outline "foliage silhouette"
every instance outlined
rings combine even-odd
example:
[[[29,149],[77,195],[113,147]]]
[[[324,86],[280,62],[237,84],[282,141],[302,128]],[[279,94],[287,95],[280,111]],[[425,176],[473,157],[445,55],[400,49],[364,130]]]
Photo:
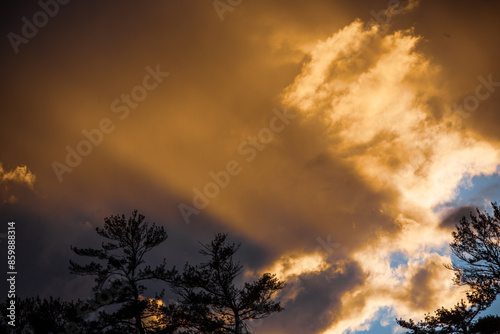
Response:
[[[163,295],[163,291],[152,300],[142,298],[146,289],[145,282],[153,280],[168,280],[169,273],[166,269],[166,260],[154,268],[145,264],[145,255],[167,239],[167,234],[163,228],[144,221],[144,217],[135,210],[130,218],[126,219],[124,215],[105,218],[103,228],[96,228],[97,233],[108,241],[103,243],[100,249],[70,247],[77,255],[91,258],[98,260],[85,265],[81,265],[71,260],[69,269],[72,274],[87,276],[95,276],[95,280],[93,304],[98,307],[98,320],[91,323],[91,332],[102,333],[156,333],[162,330],[162,321],[157,302]],[[113,292],[104,295],[99,293],[104,290]],[[92,305],[88,305],[88,311],[93,311]]]
[[[229,333],[240,334],[248,331],[247,320],[266,318],[274,312],[280,312],[284,309],[275,299],[275,294],[283,288],[284,282],[280,281],[274,274],[266,273],[253,282],[245,283],[243,287],[237,287],[235,281],[242,272],[243,267],[233,259],[240,245],[228,243],[226,234],[217,234],[212,242],[203,246],[200,253],[207,258],[207,262],[194,267],[187,263],[182,274],[176,271],[173,279],[169,282],[174,292],[180,296],[177,304],[166,306],[166,317],[173,319],[183,328],[180,333]]]
[[[455,271],[455,283],[462,285],[467,285],[473,288],[484,289],[492,289],[495,294],[500,293],[500,209],[496,203],[491,203],[493,210],[493,217],[486,212],[482,213],[476,208],[477,215],[470,214],[470,221],[464,216],[457,227],[457,231],[452,233],[454,240],[450,245],[452,252],[460,261],[449,266]]]
[[[58,333],[65,332],[70,323],[79,328],[83,329],[86,325],[82,316],[78,315],[77,311],[78,307],[77,303],[62,301],[58,298],[49,297],[49,299],[40,299],[39,297],[22,299],[16,296],[16,302],[15,327],[8,325],[9,318],[7,318],[7,308],[9,304],[9,300],[0,304],[0,311],[3,317],[0,317],[0,333],[14,333],[18,334],[35,333],[39,334]]]
[[[473,291],[467,292],[467,303],[462,301],[450,309],[443,308],[436,310],[434,315],[426,314],[424,321],[416,323],[411,319],[408,321],[401,319],[397,320],[397,323],[404,328],[412,330],[407,334],[431,334],[440,333],[445,334],[460,333],[467,334],[480,333],[473,330],[481,322],[482,318],[476,321],[475,319],[480,313],[488,308],[494,300],[494,296],[490,295],[482,295],[481,292]]]
[[[472,333],[483,334],[500,334],[500,316],[495,316],[489,315],[478,319],[478,322],[474,325],[472,329]]]
[[[123,215],[104,218],[104,228],[96,228],[97,234],[106,239],[99,248],[81,248],[69,246],[76,255],[92,259],[88,264],[80,264],[71,259],[69,269],[72,274],[95,277],[92,297],[85,301],[68,302],[58,299],[16,298],[16,327],[12,331],[8,324],[8,300],[0,306],[0,334],[7,333],[25,334],[30,333],[65,334],[138,334],[155,333],[170,334],[193,333],[213,334],[248,333],[248,320],[261,319],[283,310],[275,295],[285,286],[274,274],[265,273],[255,281],[236,286],[243,267],[233,258],[240,245],[228,243],[226,234],[217,234],[212,242],[203,246],[200,252],[208,261],[196,266],[186,264],[182,274],[177,269],[167,270],[165,261],[153,268],[146,264],[146,255],[168,238],[164,228],[145,222],[145,217],[136,211],[128,219]],[[178,297],[178,302],[168,305],[163,304],[164,289],[152,299],[143,298],[147,283],[156,280],[167,284]]]

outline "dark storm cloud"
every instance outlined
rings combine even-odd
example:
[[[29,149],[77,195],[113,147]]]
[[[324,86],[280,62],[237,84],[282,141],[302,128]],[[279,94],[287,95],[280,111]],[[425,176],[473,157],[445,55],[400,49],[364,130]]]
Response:
[[[362,285],[366,276],[355,262],[341,264],[342,269],[335,265],[323,271],[304,274],[298,276],[290,277],[283,293],[289,293],[292,289],[296,294],[294,298],[284,304],[285,310],[281,316],[275,316],[265,321],[266,325],[275,333],[288,333],[293,332],[299,327],[303,333],[319,333],[325,330],[330,326],[332,319],[339,318],[342,308],[341,299],[345,291],[351,290]]]
[[[457,208],[454,209],[445,216],[442,220],[440,224],[440,228],[444,228],[452,230],[455,230],[455,226],[458,225],[462,218],[465,217],[469,219],[471,213],[474,214],[476,213],[476,207],[470,206],[465,206]]]

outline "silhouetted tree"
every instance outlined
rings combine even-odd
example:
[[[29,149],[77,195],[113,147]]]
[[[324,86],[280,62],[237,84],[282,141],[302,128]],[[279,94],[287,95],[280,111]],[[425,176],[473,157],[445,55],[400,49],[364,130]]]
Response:
[[[416,323],[411,319],[407,321],[400,319],[396,321],[401,327],[412,330],[407,334],[433,334],[437,333],[446,334],[458,333],[465,334],[470,334],[475,333],[474,328],[480,322],[475,320],[478,315],[489,307],[494,300],[494,295],[488,294],[492,290],[480,291],[475,290],[467,292],[467,303],[462,301],[450,309],[443,308],[436,310],[434,315],[427,314],[424,321]]]
[[[51,296],[49,299],[29,298],[23,299],[17,296],[16,301],[15,327],[8,325],[9,318],[7,318],[8,312],[7,308],[9,300],[4,303],[0,304],[1,315],[0,320],[0,333],[14,333],[18,334],[35,333],[45,334],[67,332],[75,332],[71,330],[77,328],[80,330],[85,330],[86,325],[83,317],[77,314],[77,303],[62,301],[59,298],[55,299]]]
[[[452,252],[460,261],[452,264],[451,268],[454,270],[456,275],[455,280],[457,284],[466,285],[480,289],[492,289],[496,295],[500,292],[500,209],[496,203],[491,203],[493,210],[493,217],[486,212],[482,213],[476,208],[477,215],[470,214],[470,221],[465,217],[462,218],[459,225],[456,225],[457,231],[452,233],[454,240],[450,245]]]
[[[86,265],[82,265],[70,260],[70,270],[73,274],[95,276],[96,285],[93,289],[96,295],[86,309],[80,311],[86,313],[98,310],[98,320],[90,323],[90,332],[103,333],[137,333],[142,334],[159,332],[162,328],[160,320],[162,316],[156,303],[164,293],[157,294],[154,300],[143,299],[143,294],[146,289],[144,283],[151,280],[168,280],[169,273],[166,269],[166,259],[153,269],[149,265],[145,265],[145,255],[168,238],[164,228],[145,222],[143,215],[138,214],[136,209],[128,220],[123,216],[112,216],[104,219],[104,228],[96,228],[97,233],[108,241],[103,243],[100,249],[70,247],[77,255],[93,258],[98,261]]]
[[[479,334],[500,334],[500,316],[494,316],[490,315],[479,319],[472,329],[472,333]]]
[[[408,334],[455,333],[483,333],[477,329],[483,326],[490,326],[497,319],[482,318],[475,320],[480,313],[490,307],[500,292],[500,210],[496,203],[491,203],[493,210],[493,217],[486,212],[482,213],[476,208],[477,215],[470,214],[470,221],[464,216],[456,227],[458,231],[451,233],[454,239],[450,246],[453,254],[459,260],[445,267],[455,271],[454,283],[458,285],[466,285],[470,288],[467,293],[467,302],[462,301],[449,310],[444,308],[436,310],[434,315],[427,314],[424,321],[416,323],[412,320],[406,321],[402,319],[397,320],[398,324],[404,328],[412,330]]]
[[[284,284],[273,274],[265,273],[256,281],[244,284],[242,288],[235,285],[236,278],[242,273],[242,267],[239,262],[235,262],[233,256],[238,250],[240,245],[226,243],[227,234],[217,234],[214,240],[209,244],[204,245],[200,253],[208,258],[208,261],[197,266],[186,265],[182,274],[176,272],[170,283],[172,288],[180,297],[177,304],[166,307],[167,318],[171,319],[184,329],[183,333],[208,333],[212,334],[227,333],[239,334],[248,329],[246,324],[248,320],[265,318],[275,312],[284,310],[274,298],[276,293],[283,288]]]
[[[31,329],[29,325],[29,316],[31,313],[29,307],[31,305],[30,301],[17,297],[15,299],[15,328],[7,323],[12,320],[6,316],[11,312],[7,309],[10,305],[10,301],[8,298],[5,303],[0,304],[0,334],[14,333],[19,334],[29,333]]]

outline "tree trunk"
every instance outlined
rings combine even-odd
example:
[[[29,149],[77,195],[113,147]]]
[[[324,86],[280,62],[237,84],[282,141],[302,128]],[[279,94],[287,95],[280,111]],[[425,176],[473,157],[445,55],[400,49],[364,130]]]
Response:
[[[137,309],[136,311],[135,319],[136,327],[140,334],[145,334],[145,331],[142,325],[142,319],[139,311]]]
[[[242,326],[241,321],[239,317],[239,315],[237,312],[235,315],[235,334],[242,334],[241,326],[241,324]]]
[[[133,309],[135,320],[135,324],[137,331],[138,329],[139,334],[145,334],[145,331],[142,325],[142,318],[141,311],[139,305],[139,295],[136,286],[133,286],[134,296],[134,311]]]

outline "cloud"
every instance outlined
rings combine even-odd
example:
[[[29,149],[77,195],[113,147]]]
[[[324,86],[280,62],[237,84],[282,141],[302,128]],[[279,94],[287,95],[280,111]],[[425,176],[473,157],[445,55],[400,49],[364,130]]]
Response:
[[[436,70],[423,56],[414,50],[419,37],[413,36],[411,31],[404,32],[398,31],[372,42],[373,46],[362,50],[369,57],[361,56],[355,53],[362,40],[372,35],[376,26],[369,31],[363,30],[361,22],[354,22],[324,42],[320,42],[311,53],[312,58],[285,96],[286,103],[299,108],[304,114],[325,117],[331,129],[331,136],[337,137],[341,141],[331,150],[349,157],[359,168],[362,173],[379,181],[379,186],[387,183],[401,191],[404,197],[428,208],[441,202],[452,199],[456,194],[457,186],[467,177],[480,174],[491,174],[496,171],[499,159],[499,150],[491,144],[477,140],[471,135],[448,129],[445,122],[433,124],[429,119],[429,109],[425,102],[420,100],[420,96],[429,96],[438,93],[431,88],[425,88],[413,84],[415,78],[418,82],[423,77],[432,76]],[[345,58],[345,54],[353,56]]]
[[[35,180],[35,176],[26,166],[22,165],[17,167],[13,170],[7,172],[3,168],[3,166],[0,162],[0,182],[4,183],[7,182],[24,183],[29,187],[33,189],[33,187]]]
[[[353,249],[349,256],[357,262],[368,277],[362,285],[344,294],[342,298],[342,315],[330,317],[330,327],[322,333],[342,333],[348,330],[366,330],[381,308],[389,307],[399,316],[418,313],[439,306],[452,304],[463,291],[451,287],[451,273],[441,265],[450,261],[448,256],[435,253],[446,253],[449,231],[440,230],[442,222],[434,208],[454,198],[460,186],[470,181],[473,176],[496,174],[500,161],[499,147],[482,139],[473,132],[450,126],[453,122],[449,113],[442,111],[443,117],[437,120],[433,116],[435,100],[446,102],[447,93],[427,82],[438,82],[440,71],[423,53],[417,51],[417,46],[421,39],[412,30],[389,32],[376,24],[365,30],[363,22],[356,20],[327,39],[319,42],[309,53],[310,58],[294,81],[284,93],[283,100],[287,106],[298,109],[304,117],[304,123],[323,123],[330,142],[322,161],[340,158],[347,163],[374,189],[385,189],[397,195],[393,201],[384,201],[381,211],[392,217],[396,228],[389,230],[380,229],[364,247]],[[396,266],[390,262],[394,254],[403,254],[405,261]]]
[[[343,316],[343,309],[342,296],[348,291],[352,291],[363,285],[366,276],[355,261],[340,261],[322,268],[322,270],[309,271],[296,275],[289,276],[283,292],[282,301],[285,311],[277,317],[273,317],[266,321],[266,330],[273,333],[293,333],[299,331],[303,333],[319,333],[325,330],[331,325],[332,320],[340,320]]]
[[[0,197],[3,203],[14,203],[17,201],[17,197],[12,193],[14,187],[23,186],[30,188],[28,189],[34,190],[34,185],[36,178],[34,174],[29,170],[27,166],[21,165],[12,170],[8,171],[4,170],[2,162],[0,164]]]
[[[476,213],[476,208],[471,206],[465,206],[450,210],[446,216],[441,220],[439,227],[451,230],[455,230],[455,225],[457,225],[464,216],[468,219],[471,213],[474,214]]]

